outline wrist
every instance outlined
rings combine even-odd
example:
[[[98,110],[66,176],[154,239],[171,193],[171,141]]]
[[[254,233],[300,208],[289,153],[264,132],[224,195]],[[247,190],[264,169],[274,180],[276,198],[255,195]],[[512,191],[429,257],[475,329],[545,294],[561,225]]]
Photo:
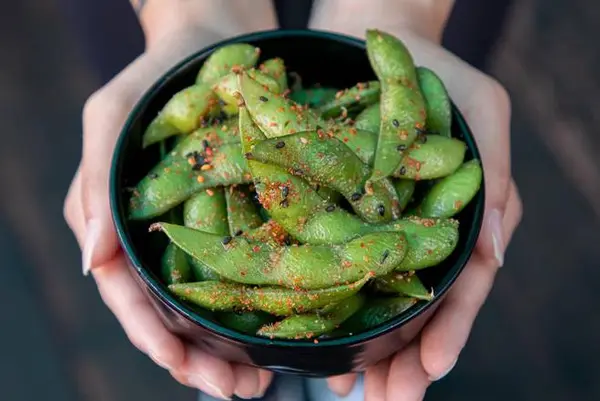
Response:
[[[311,28],[334,31],[362,38],[367,28],[376,28],[400,34],[404,33],[419,36],[439,44],[448,18],[454,4],[454,0],[375,0],[368,2],[361,0],[316,0],[314,8],[313,17],[311,21]]]
[[[174,36],[179,32],[194,30],[207,33],[207,37],[222,39],[254,31],[273,29],[277,27],[275,14],[270,0],[241,0],[229,3],[218,0],[196,0],[192,1],[180,0],[132,0],[145,35],[147,48],[152,47],[166,37]]]

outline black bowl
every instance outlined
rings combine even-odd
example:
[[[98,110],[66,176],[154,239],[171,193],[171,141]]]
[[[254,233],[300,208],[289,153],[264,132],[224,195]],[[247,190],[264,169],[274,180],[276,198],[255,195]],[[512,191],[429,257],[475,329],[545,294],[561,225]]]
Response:
[[[206,58],[218,47],[237,42],[246,42],[261,48],[261,60],[273,57],[284,58],[288,70],[299,73],[305,86],[318,83],[324,86],[342,88],[353,86],[356,82],[376,79],[367,58],[364,41],[331,33],[314,31],[266,31],[240,36],[216,44],[190,56],[171,69],[150,88],[132,111],[123,129],[115,149],[111,172],[110,189],[111,204],[114,222],[123,249],[129,260],[132,273],[168,329],[175,334],[214,355],[223,359],[257,366],[275,371],[310,376],[327,376],[362,370],[403,348],[416,336],[435,310],[439,302],[461,272],[471,255],[480,231],[483,216],[484,196],[483,186],[475,198],[457,217],[460,222],[460,240],[454,253],[442,264],[425,270],[420,275],[425,284],[434,288],[436,298],[429,302],[420,302],[395,318],[371,330],[343,338],[325,339],[316,343],[311,341],[271,340],[243,334],[224,327],[211,319],[210,314],[194,309],[175,298],[161,282],[158,275],[159,261],[167,241],[147,234],[148,223],[133,222],[125,218],[129,196],[126,188],[136,184],[159,159],[159,154],[155,147],[142,151],[142,135],[146,126],[172,95],[194,82],[197,72]],[[480,158],[473,136],[458,109],[453,105],[453,135],[465,141],[468,146],[466,159]]]

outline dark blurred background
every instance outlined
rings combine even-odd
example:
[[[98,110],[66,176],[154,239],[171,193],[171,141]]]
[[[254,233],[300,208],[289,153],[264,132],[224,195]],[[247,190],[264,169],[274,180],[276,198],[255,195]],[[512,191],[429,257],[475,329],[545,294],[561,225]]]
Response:
[[[596,106],[600,106],[600,51],[600,6],[593,0],[519,0],[509,9],[490,58],[486,61],[471,50],[490,39],[474,31],[468,41],[447,39],[448,46],[472,63],[486,69],[507,87],[513,99],[513,171],[525,205],[524,219],[515,236],[493,292],[478,319],[469,342],[452,374],[430,389],[427,399],[451,401],[529,401],[600,400],[600,290],[600,138],[596,128],[600,119]],[[92,279],[80,275],[80,252],[62,217],[62,204],[81,152],[81,107],[88,95],[143,50],[143,41],[134,16],[125,0],[112,0],[113,8],[93,9],[101,2],[66,0],[24,1],[3,2],[0,18],[0,117],[2,124],[0,151],[0,253],[4,261],[0,270],[0,399],[10,401],[34,400],[69,401],[194,400],[195,392],[179,385],[132,346],[99,297]],[[464,25],[458,9],[448,32]],[[93,45],[80,41],[81,31],[94,35]],[[78,14],[75,3],[88,3],[88,15]],[[482,12],[502,13],[492,7],[483,7]]]

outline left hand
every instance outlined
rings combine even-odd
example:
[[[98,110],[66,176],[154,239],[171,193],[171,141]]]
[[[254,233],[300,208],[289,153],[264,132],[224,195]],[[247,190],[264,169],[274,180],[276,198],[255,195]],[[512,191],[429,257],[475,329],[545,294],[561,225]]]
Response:
[[[422,399],[431,382],[442,378],[454,367],[470,333],[474,320],[490,292],[498,269],[503,263],[505,249],[521,219],[522,207],[516,186],[511,176],[510,163],[510,101],[506,90],[495,80],[465,63],[432,40],[414,29],[398,28],[398,24],[388,27],[380,23],[372,26],[396,35],[406,43],[414,58],[417,65],[424,65],[435,71],[444,81],[451,97],[465,117],[476,139],[482,158],[486,191],[486,201],[483,227],[474,254],[459,278],[440,303],[439,308],[417,338],[403,350],[367,370],[365,376],[365,401],[395,400],[417,401]],[[329,387],[342,396],[350,391],[355,381],[355,374],[329,378]],[[330,22],[325,28],[361,37],[366,27],[347,24],[336,25]]]

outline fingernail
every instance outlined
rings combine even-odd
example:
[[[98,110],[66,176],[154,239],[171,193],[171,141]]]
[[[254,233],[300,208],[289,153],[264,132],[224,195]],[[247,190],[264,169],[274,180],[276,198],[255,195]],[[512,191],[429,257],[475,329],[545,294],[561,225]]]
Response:
[[[254,394],[254,398],[259,398],[257,399],[263,398],[267,390],[267,388],[263,389],[259,389],[255,395]]]
[[[437,377],[429,377],[430,381],[437,381],[442,379],[450,373],[455,366],[457,362],[458,358],[456,359],[455,359],[449,367]]]
[[[187,382],[191,385],[200,389],[206,392],[207,394],[217,398],[230,401],[232,398],[228,396],[217,386],[213,383],[206,379],[204,376],[198,374],[194,375],[187,376]]]
[[[152,361],[162,368],[167,370],[171,370],[170,366],[164,362],[158,357],[154,354],[150,352],[148,352],[148,356],[152,359]]]
[[[503,237],[502,216],[499,210],[495,209],[490,212],[488,219],[488,224],[491,231],[493,247],[494,255],[499,267],[503,266],[504,261],[504,257],[505,247]]]
[[[87,223],[86,227],[86,231],[83,250],[82,255],[82,265],[83,275],[87,276],[92,267],[93,256],[99,240],[100,229],[100,225],[99,220],[95,219],[90,219]]]

